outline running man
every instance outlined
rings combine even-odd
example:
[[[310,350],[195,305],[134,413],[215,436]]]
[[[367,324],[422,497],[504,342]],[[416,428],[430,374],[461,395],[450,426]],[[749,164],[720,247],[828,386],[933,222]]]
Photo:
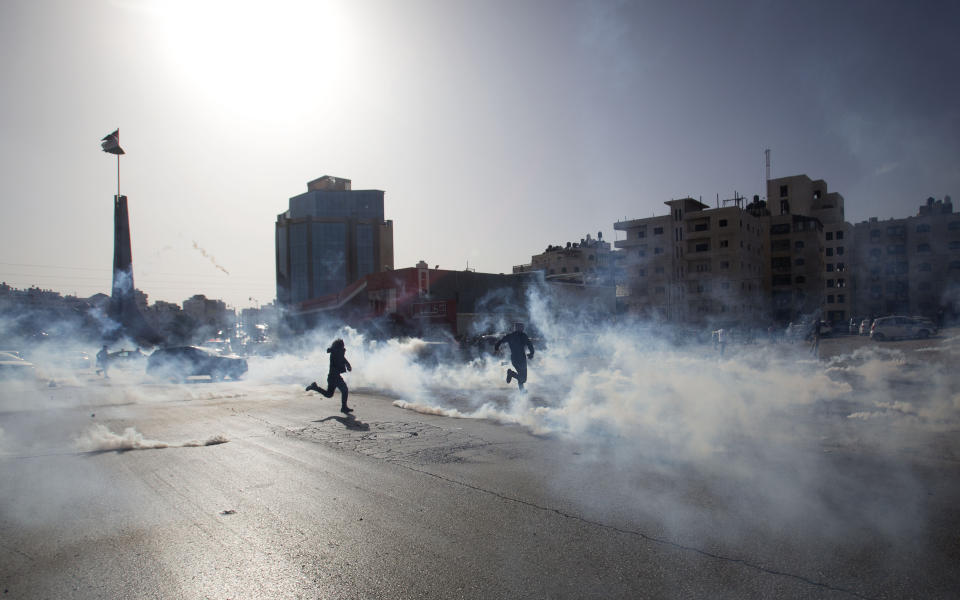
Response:
[[[506,335],[496,342],[493,350],[498,353],[500,346],[505,342],[509,345],[510,349],[512,366],[517,370],[508,369],[506,381],[509,383],[515,378],[518,382],[519,390],[524,391],[524,384],[527,379],[527,358],[533,359],[534,353],[534,349],[532,343],[529,338],[524,332],[524,327],[523,323],[515,323],[513,332]],[[529,350],[529,354],[524,353],[525,346]]]
[[[347,371],[352,371],[352,367],[345,357],[345,345],[342,339],[337,338],[326,351],[330,354],[329,365],[329,370],[327,378],[327,389],[320,388],[315,381],[306,387],[306,391],[315,391],[330,399],[338,388],[341,393],[341,411],[345,414],[353,413],[353,409],[347,406],[348,394],[348,388],[341,374]]]

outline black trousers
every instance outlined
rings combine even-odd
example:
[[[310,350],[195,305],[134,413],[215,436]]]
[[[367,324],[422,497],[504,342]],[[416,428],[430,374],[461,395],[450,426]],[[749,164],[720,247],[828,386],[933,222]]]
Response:
[[[327,398],[331,398],[334,394],[335,390],[339,389],[342,397],[341,400],[342,406],[346,406],[348,397],[348,387],[339,373],[329,373],[327,380],[327,389],[319,388],[318,391]]]
[[[516,375],[515,377],[521,386],[527,381],[527,362],[525,356],[521,355],[520,359],[511,357],[511,361],[515,371]]]

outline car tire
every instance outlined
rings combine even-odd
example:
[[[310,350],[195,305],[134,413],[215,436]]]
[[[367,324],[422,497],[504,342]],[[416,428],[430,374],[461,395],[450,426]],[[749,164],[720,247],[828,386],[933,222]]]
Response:
[[[873,339],[877,340],[878,341],[884,341],[885,337],[882,333],[876,333],[872,335]]]

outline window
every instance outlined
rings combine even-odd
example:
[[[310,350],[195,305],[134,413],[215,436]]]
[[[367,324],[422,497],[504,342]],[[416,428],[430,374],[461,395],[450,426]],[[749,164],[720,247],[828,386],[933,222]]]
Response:
[[[845,294],[838,294],[837,297],[837,303],[845,303],[846,299],[845,298]]]
[[[956,270],[960,269],[960,261],[951,261],[949,264],[949,268],[952,270]]]
[[[838,288],[842,288],[845,287],[845,279],[841,278],[839,279],[837,279],[837,286]]]
[[[663,227],[654,227],[653,231],[654,235],[662,235],[663,233]]]
[[[722,227],[727,227],[728,225],[728,220],[726,219],[720,219],[719,222],[719,226]]]
[[[664,267],[662,266],[658,266],[655,268],[655,272],[658,274],[663,274],[664,272]]]
[[[905,246],[901,245],[891,245],[887,247],[887,255],[905,254]],[[958,243],[958,248],[960,248],[960,243]]]
[[[931,228],[929,224],[920,224],[916,226],[916,232],[919,233],[926,233],[930,232]]]
[[[727,248],[729,245],[729,241],[727,240],[721,240],[720,243],[720,247],[723,248]]]
[[[794,260],[794,265],[797,266],[801,266],[805,265],[805,259],[803,258],[798,258]]]
[[[828,279],[826,282],[826,287],[831,288],[835,287],[835,280],[831,279]]]
[[[838,246],[836,249],[836,254],[839,255],[843,255],[844,253],[844,247],[842,246]]]
[[[826,232],[825,235],[825,239],[829,241],[833,240],[833,232]]]
[[[842,231],[837,231],[836,234],[836,238],[837,240],[841,240],[844,239],[844,232]]]
[[[920,253],[927,253],[931,252],[931,248],[930,244],[924,243],[917,245],[917,252]]]
[[[770,235],[779,235],[786,234],[790,233],[790,225],[785,223],[786,224],[779,224],[771,226],[770,231]]]
[[[804,276],[800,275],[802,276],[798,276],[794,279],[797,284],[801,284],[805,283],[806,279],[805,276]]]
[[[960,229],[960,221],[951,221],[948,226],[948,230],[953,231]]]
[[[932,287],[931,283],[927,281],[923,282],[920,282],[917,288],[921,291],[930,291]]]
[[[641,268],[637,270],[637,273],[639,277],[645,277],[646,273],[646,270]]]
[[[872,248],[869,253],[871,257],[878,258],[882,255],[882,251],[878,248]]]
[[[798,249],[803,249],[805,245],[803,241],[799,240],[794,243],[794,248],[800,250]]]
[[[960,249],[960,241],[951,241],[949,245],[950,250],[955,250]]]
[[[841,272],[845,270],[845,264],[843,263],[837,263],[836,266],[836,270],[839,272]]]
[[[834,295],[828,295],[827,298],[827,303],[831,303],[830,304],[834,303],[834,299],[835,299]]]
[[[579,272],[580,270],[578,266],[575,266],[574,268],[574,272]]]
[[[568,268],[565,267],[561,268],[561,273],[567,273],[567,269]]]
[[[786,251],[790,250],[790,239],[781,239],[779,240],[773,240],[771,244],[771,250],[777,252]]]
[[[788,196],[788,192],[789,188],[788,185],[781,185],[779,188],[779,194],[781,198],[786,197]]]
[[[827,263],[826,266],[826,271],[829,272],[833,272],[834,270],[834,264],[832,263]]]
[[[695,252],[707,252],[709,249],[709,244],[707,243],[699,243],[695,245]]]
[[[834,254],[834,249],[832,248],[826,248],[825,253],[826,251],[826,256],[833,256]]]
[[[657,255],[662,254],[663,252],[663,248],[661,247],[656,247],[654,250],[654,254]]]
[[[720,268],[723,269],[729,269],[730,265],[729,261],[721,261],[720,264]]]
[[[931,265],[928,263],[922,263],[918,266],[919,271],[930,272],[932,269]]]
[[[645,231],[641,230],[637,232],[637,238],[640,239],[645,238]]]

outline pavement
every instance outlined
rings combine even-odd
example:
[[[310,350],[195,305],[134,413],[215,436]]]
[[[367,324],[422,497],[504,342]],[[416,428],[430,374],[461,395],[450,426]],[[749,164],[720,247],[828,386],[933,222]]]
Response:
[[[929,377],[908,377],[932,356],[953,357],[951,336],[930,343],[894,342],[882,348],[885,385],[901,390],[911,409],[873,401],[870,364],[853,354],[870,342],[854,337],[822,340],[818,369],[855,391],[837,401],[790,404],[767,415],[765,432],[746,431],[696,455],[669,435],[642,444],[670,415],[655,416],[652,430],[604,427],[599,421],[584,429],[549,432],[489,419],[458,418],[403,409],[396,396],[360,386],[351,391],[352,418],[338,413],[339,401],[303,391],[302,383],[222,382],[179,385],[85,379],[37,389],[4,385],[0,398],[0,598],[957,598],[960,594],[960,454],[954,416],[928,412]],[[953,379],[935,383],[948,400],[957,392]],[[720,367],[736,368],[736,345]]]

